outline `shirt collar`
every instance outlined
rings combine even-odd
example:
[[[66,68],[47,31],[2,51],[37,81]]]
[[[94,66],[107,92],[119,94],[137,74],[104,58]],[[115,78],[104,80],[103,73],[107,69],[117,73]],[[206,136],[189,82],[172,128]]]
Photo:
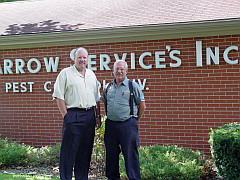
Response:
[[[74,75],[84,77],[77,71],[79,70],[77,70],[75,65],[73,65],[72,68]],[[88,76],[89,72],[88,74],[88,69],[86,67],[85,77]]]
[[[129,85],[128,84],[128,78],[126,76],[124,80],[121,84],[122,85],[123,84],[125,86]],[[116,79],[114,79],[113,82],[116,86]]]

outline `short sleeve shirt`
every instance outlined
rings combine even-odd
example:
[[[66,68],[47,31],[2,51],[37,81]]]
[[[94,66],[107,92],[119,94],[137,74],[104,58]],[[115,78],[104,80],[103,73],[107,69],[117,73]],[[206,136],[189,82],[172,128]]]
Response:
[[[104,98],[105,104],[107,101],[107,115],[108,119],[115,121],[122,121],[126,120],[130,118],[130,103],[129,105],[130,92],[128,82],[129,81],[126,77],[125,80],[121,83],[120,87],[116,85],[115,81],[113,81],[107,92],[107,94]],[[144,101],[144,96],[138,84],[134,82],[133,83],[133,91],[136,101],[137,104],[140,104],[141,101]],[[137,116],[137,107],[134,101],[133,105],[134,115]],[[107,86],[106,84],[105,89],[105,91]]]
[[[64,68],[59,74],[54,85],[53,99],[54,98],[58,98],[64,100],[67,108],[77,107],[78,108],[86,108],[91,107],[96,105],[96,102],[100,100],[100,94],[97,80],[95,75],[92,70],[86,68],[85,77],[80,74],[77,70],[75,66],[76,65],[67,68]]]

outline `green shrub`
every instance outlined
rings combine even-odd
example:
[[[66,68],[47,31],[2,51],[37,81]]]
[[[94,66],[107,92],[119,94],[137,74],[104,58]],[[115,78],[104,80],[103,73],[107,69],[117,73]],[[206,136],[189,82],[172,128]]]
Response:
[[[175,146],[147,146],[145,147],[140,147],[139,149],[140,157],[140,161],[141,179],[168,180],[196,180],[200,179],[203,174],[203,166],[204,162],[201,160],[201,156],[199,151],[193,151],[189,149],[186,149]],[[121,176],[125,179],[127,177],[124,169],[124,162],[123,157],[121,154],[120,162]]]
[[[19,165],[27,165],[29,162],[27,156],[28,158],[28,154],[31,149],[27,146],[23,144],[19,144],[8,139],[0,139],[0,167],[4,166]]]
[[[40,165],[55,165],[59,162],[60,156],[60,143],[58,143],[54,146],[44,146],[40,148],[32,148],[31,155],[29,157],[31,164],[31,165],[35,166]]]
[[[236,180],[240,179],[240,127],[240,123],[232,123],[223,126],[217,129],[213,130],[209,133],[210,137],[209,144],[210,142],[212,155],[216,165],[219,175],[223,176],[225,180]]]
[[[99,177],[103,177],[105,174],[105,151],[104,138],[105,124],[106,116],[105,116],[101,118],[102,123],[100,128],[96,130],[96,133],[94,141],[94,145],[92,154],[92,158],[90,170],[90,173],[95,175]]]
[[[0,139],[0,167],[21,166],[33,166],[42,165],[40,164],[48,165],[57,164],[59,160],[60,148],[60,144],[56,144],[55,146],[49,146],[38,148],[34,148],[28,145],[22,144],[12,141],[9,139]]]

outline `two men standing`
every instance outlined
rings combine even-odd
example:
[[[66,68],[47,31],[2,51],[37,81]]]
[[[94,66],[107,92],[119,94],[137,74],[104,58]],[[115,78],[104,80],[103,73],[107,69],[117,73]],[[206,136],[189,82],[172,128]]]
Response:
[[[74,167],[75,180],[87,180],[92,151],[95,132],[95,126],[100,127],[100,95],[95,74],[91,70],[87,69],[88,53],[86,49],[82,48],[78,48],[75,52],[74,62],[74,66],[63,69],[59,74],[54,85],[54,90],[53,97],[56,99],[58,107],[64,119],[64,128],[60,156],[60,176],[61,180],[71,180]],[[109,180],[120,180],[119,165],[119,155],[121,151],[124,157],[127,174],[130,180],[140,180],[140,169],[138,148],[139,144],[138,122],[142,116],[146,107],[143,94],[139,87],[135,82],[131,82],[131,88],[129,88],[129,81],[126,76],[128,70],[126,61],[116,61],[114,64],[114,69],[113,73],[115,78],[107,89],[104,90],[104,100],[107,116],[104,139],[106,150],[106,175]],[[134,97],[134,103],[130,103],[130,97]],[[130,96],[130,89],[132,89],[132,96]]]

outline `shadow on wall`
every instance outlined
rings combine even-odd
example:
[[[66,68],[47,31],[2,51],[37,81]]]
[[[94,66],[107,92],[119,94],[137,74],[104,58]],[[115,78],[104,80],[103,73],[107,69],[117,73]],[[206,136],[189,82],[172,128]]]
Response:
[[[17,24],[9,25],[4,34],[5,35],[10,35],[29,34],[36,34],[41,33],[58,32],[71,31],[75,31],[80,29],[80,25],[81,26],[85,24],[80,24],[72,25],[68,24],[64,25],[61,25],[60,22],[55,22],[52,20],[47,20],[37,23],[19,24]]]

